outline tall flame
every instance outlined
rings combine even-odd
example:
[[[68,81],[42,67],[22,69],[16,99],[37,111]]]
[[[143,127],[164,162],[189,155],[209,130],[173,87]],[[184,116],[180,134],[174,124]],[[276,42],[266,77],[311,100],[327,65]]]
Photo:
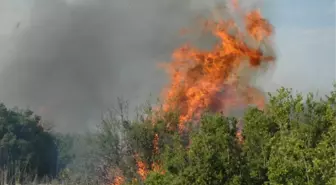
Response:
[[[272,45],[270,41],[273,34],[273,28],[271,24],[263,18],[259,10],[253,10],[243,13],[239,5],[237,0],[233,0],[233,5],[234,9],[242,20],[243,25],[242,27],[236,19],[232,17],[228,19],[216,21],[207,21],[205,25],[206,30],[213,34],[218,40],[217,44],[210,50],[203,50],[187,45],[175,50],[172,57],[173,60],[167,66],[168,72],[170,76],[170,83],[163,93],[163,112],[178,110],[180,115],[178,130],[181,132],[185,130],[185,123],[189,121],[198,120],[203,112],[207,111],[227,113],[233,109],[252,104],[256,104],[258,108],[263,109],[265,98],[262,92],[252,85],[251,80],[254,74],[253,70],[262,68],[263,64],[275,61],[275,56],[268,52]],[[138,154],[135,154],[138,174],[143,181],[147,178],[149,168],[150,169],[157,172],[164,173],[159,161],[154,161],[150,166],[141,160]],[[153,139],[153,156],[159,155],[159,136],[156,132]],[[115,178],[114,184],[118,185],[124,182],[124,177],[120,175]],[[243,138],[239,129],[236,136],[239,143],[243,143]],[[155,125],[155,117],[151,117],[153,125]]]
[[[145,162],[141,160],[138,154],[136,154],[135,157],[136,162],[138,170],[137,171],[138,174],[142,180],[145,180],[147,176],[148,172],[147,166]]]
[[[263,108],[264,102],[264,96],[258,89],[252,86],[250,82],[251,74],[246,74],[246,64],[249,64],[248,69],[256,69],[261,67],[262,62],[271,62],[275,60],[275,56],[267,55],[266,52],[270,44],[269,39],[272,35],[273,29],[267,20],[263,19],[259,10],[252,10],[243,15],[243,22],[245,26],[242,28],[236,23],[234,18],[226,20],[214,21],[207,21],[206,27],[219,41],[210,51],[202,50],[187,45],[176,50],[173,55],[173,61],[168,64],[168,70],[170,77],[170,83],[164,94],[164,100],[163,107],[164,111],[175,110],[180,110],[180,117],[179,130],[183,132],[186,121],[191,121],[198,118],[204,111],[208,110],[218,112],[226,112],[230,110],[234,107],[251,104],[256,104],[259,108]],[[235,8],[238,4],[235,0]]]
[[[156,133],[155,133],[153,141],[153,146],[154,150],[153,148],[153,154],[156,155],[159,153],[159,145],[158,147],[159,141],[159,135]]]

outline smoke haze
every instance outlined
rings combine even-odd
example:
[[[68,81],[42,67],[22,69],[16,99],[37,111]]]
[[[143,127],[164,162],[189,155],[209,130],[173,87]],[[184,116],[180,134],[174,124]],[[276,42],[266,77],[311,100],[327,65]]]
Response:
[[[90,121],[97,123],[102,112],[115,104],[118,96],[130,101],[131,108],[144,102],[151,92],[156,97],[164,84],[165,74],[155,65],[161,61],[168,61],[171,53],[174,48],[180,45],[178,35],[179,30],[190,22],[196,11],[191,5],[190,1],[178,0],[174,1],[138,0],[100,0],[90,1],[86,0],[67,2],[59,0],[34,0],[31,6],[30,16],[26,22],[18,22],[13,29],[20,34],[14,39],[1,45],[5,48],[12,46],[9,57],[3,58],[0,76],[0,98],[5,104],[10,106],[29,107],[48,120],[52,121],[58,131],[83,131],[91,125]]]

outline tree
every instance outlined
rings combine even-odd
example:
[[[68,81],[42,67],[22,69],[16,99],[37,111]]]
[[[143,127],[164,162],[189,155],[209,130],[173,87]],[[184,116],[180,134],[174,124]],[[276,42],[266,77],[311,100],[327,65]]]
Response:
[[[33,177],[36,175],[39,177],[47,176],[52,177],[56,175],[57,147],[54,138],[50,132],[41,126],[41,118],[33,113],[31,110],[8,109],[4,104],[0,104],[0,168],[3,170],[7,169],[8,177],[14,178],[14,174],[19,172],[29,174]]]
[[[242,172],[240,168],[241,156],[241,151],[238,145],[238,141],[236,137],[236,126],[237,120],[232,118],[227,118],[220,115],[204,115],[201,120],[201,126],[199,130],[192,134],[191,139],[191,144],[187,150],[183,145],[181,139],[178,135],[175,135],[175,141],[173,145],[166,148],[163,159],[163,164],[165,168],[165,174],[152,173],[145,182],[145,184],[158,184],[162,183],[171,184],[196,184],[200,185],[213,184],[213,185],[238,184],[242,184]]]
[[[58,150],[58,157],[57,170],[58,172],[64,169],[73,162],[73,161],[75,157],[74,151],[73,153],[72,150],[74,146],[75,139],[76,139],[74,135],[69,134],[65,134],[57,133],[58,134],[53,134],[55,135],[56,143]]]

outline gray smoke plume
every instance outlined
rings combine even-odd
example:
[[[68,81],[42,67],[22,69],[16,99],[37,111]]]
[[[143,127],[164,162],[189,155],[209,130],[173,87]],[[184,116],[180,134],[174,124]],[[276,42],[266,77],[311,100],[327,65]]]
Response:
[[[90,120],[96,123],[103,111],[114,105],[118,97],[128,100],[133,107],[138,104],[143,103],[150,94],[158,95],[165,81],[165,73],[157,67],[157,63],[168,59],[174,48],[180,45],[179,30],[188,24],[195,15],[195,11],[188,0],[166,0],[162,1],[152,0],[97,0],[93,1],[83,0],[71,3],[60,0],[35,0],[27,28],[21,33],[20,37],[13,41],[14,49],[0,74],[0,100],[11,106],[28,107],[34,110],[48,120],[52,121],[59,131],[80,131],[87,129],[90,124]],[[20,29],[20,22],[15,29]]]

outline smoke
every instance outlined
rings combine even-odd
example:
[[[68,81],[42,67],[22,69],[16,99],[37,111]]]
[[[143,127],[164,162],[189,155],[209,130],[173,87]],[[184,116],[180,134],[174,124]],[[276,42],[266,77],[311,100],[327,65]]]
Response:
[[[170,61],[170,57],[173,50],[185,42],[179,35],[181,29],[189,26],[198,19],[200,14],[212,9],[218,0],[204,2],[203,0],[165,0],[161,1],[153,0],[44,0],[12,1],[8,0],[0,5],[4,11],[10,4],[21,3],[20,8],[29,7],[29,11],[25,11],[25,22],[19,21],[13,25],[13,33],[8,40],[2,40],[0,31],[0,46],[2,46],[2,53],[7,52],[6,57],[0,56],[0,100],[9,106],[28,107],[47,120],[53,122],[57,131],[85,131],[100,121],[101,114],[109,108],[115,106],[118,97],[129,101],[131,111],[137,106],[143,103],[148,99],[150,94],[157,97],[166,83],[166,75],[163,70],[157,67],[159,62]],[[197,33],[190,39],[196,39],[201,47],[211,46],[215,39],[208,36],[199,37]]]
[[[189,23],[195,12],[189,0],[169,0],[165,1],[147,0],[99,0],[91,1],[85,0],[68,2],[59,0],[35,0],[31,10],[31,15],[24,30],[21,22],[16,25],[16,29],[22,29],[18,38],[11,41],[14,49],[6,61],[1,61],[0,86],[0,100],[10,106],[29,107],[55,124],[55,128],[60,131],[84,131],[99,120],[102,112],[115,104],[117,96],[130,101],[131,108],[144,102],[150,93],[158,95],[165,81],[165,74],[156,66],[158,62],[167,61],[173,49],[181,44],[178,35],[180,29]]]

